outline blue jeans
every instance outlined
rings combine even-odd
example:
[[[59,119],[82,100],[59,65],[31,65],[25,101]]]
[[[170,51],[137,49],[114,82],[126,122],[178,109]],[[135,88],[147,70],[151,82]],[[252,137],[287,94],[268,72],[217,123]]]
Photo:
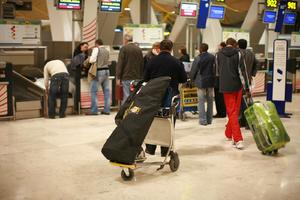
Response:
[[[101,71],[97,71],[97,77],[91,81],[91,113],[98,113],[98,98],[97,94],[98,90],[98,86],[101,85],[104,95],[104,112],[109,113],[110,113],[110,98],[109,79],[109,70],[99,70]]]
[[[199,123],[202,125],[212,124],[213,110],[213,96],[214,88],[210,88],[202,89],[198,88],[198,101],[199,119]],[[205,110],[205,103],[207,100],[207,110]]]
[[[121,104],[123,105],[129,96],[130,94],[130,83],[134,80],[124,80],[122,81],[123,93],[123,99]]]
[[[67,106],[68,97],[69,85],[69,74],[65,73],[58,73],[60,74],[56,74],[51,77],[51,81],[50,85],[48,103],[48,113],[49,117],[55,117],[56,100],[59,93],[61,96],[61,103],[59,111],[59,115],[60,117],[64,117]]]

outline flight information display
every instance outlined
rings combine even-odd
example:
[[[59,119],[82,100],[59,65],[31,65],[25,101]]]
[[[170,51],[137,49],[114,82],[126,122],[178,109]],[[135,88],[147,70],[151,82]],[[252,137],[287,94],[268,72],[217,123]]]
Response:
[[[288,1],[287,4],[287,9],[291,11],[296,11],[298,6],[298,2],[296,1]]]
[[[122,0],[101,0],[100,3],[100,11],[107,12],[121,12],[122,10]]]
[[[197,17],[197,14],[198,4],[196,3],[183,2],[182,4],[181,2],[180,12],[180,16],[185,17]]]
[[[223,6],[216,6],[212,5],[210,8],[209,14],[209,18],[216,19],[224,19],[225,13],[225,7]]]
[[[271,8],[277,8],[279,4],[279,0],[266,0],[265,3],[266,7]]]
[[[297,15],[296,13],[288,12],[287,12],[284,17],[284,24],[287,25],[294,25],[296,23],[296,19]]]
[[[275,23],[276,21],[276,15],[277,15],[276,11],[273,11],[267,10],[264,12],[263,21],[265,23]]]
[[[57,7],[59,9],[75,10],[80,10],[81,8],[81,0],[58,0]]]

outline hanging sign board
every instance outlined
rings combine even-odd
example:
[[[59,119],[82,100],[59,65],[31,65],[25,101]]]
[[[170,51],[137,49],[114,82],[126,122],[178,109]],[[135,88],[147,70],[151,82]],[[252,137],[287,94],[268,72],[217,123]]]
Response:
[[[273,79],[273,101],[285,101],[286,80],[286,72],[287,58],[288,44],[287,40],[275,40],[274,43],[274,60]]]

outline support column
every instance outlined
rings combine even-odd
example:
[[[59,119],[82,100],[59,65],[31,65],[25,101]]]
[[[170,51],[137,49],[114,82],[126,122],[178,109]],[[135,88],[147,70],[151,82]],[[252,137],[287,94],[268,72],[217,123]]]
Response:
[[[141,24],[151,24],[151,0],[141,0],[140,5],[140,20]]]

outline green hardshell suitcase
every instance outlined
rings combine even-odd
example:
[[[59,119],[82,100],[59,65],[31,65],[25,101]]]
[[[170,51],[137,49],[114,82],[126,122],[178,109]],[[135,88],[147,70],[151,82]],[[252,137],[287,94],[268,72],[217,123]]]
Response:
[[[287,142],[291,141],[287,133],[277,112],[275,105],[272,102],[268,101],[266,102],[255,102],[245,110],[244,114],[253,135],[258,148],[263,154],[268,154],[277,153],[280,148],[284,147]]]

